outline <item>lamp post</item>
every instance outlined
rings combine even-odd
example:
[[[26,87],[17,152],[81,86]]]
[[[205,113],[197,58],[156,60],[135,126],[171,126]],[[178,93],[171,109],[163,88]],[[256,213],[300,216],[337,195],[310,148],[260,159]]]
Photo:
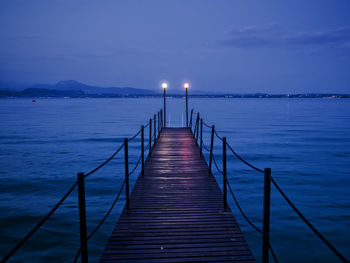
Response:
[[[184,87],[186,91],[186,125],[187,129],[189,127],[188,122],[188,91],[189,85],[188,83],[184,83]]]
[[[164,91],[164,127],[166,127],[166,90],[168,86],[167,83],[163,82],[165,83],[162,83],[162,87]]]

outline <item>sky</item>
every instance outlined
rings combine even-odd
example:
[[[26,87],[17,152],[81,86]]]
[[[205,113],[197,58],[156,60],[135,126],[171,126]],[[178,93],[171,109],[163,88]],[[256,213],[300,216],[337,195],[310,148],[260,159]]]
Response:
[[[350,93],[350,0],[310,0],[306,1],[248,0],[107,0],[0,0],[0,81],[4,82],[11,81],[23,83],[42,83],[53,84],[62,80],[76,80],[87,84],[108,87],[124,86],[156,90],[160,90],[160,82],[167,79],[170,91],[180,90],[183,82],[188,80],[191,84],[191,89],[197,91],[243,93],[265,92],[270,93],[296,93],[317,92]]]

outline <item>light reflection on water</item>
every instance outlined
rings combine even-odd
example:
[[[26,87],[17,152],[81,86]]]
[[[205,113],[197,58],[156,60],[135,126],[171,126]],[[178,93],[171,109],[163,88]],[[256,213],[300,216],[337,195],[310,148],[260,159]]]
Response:
[[[88,172],[107,158],[118,148],[124,137],[131,137],[162,105],[162,99],[39,99],[35,104],[28,100],[0,100],[0,118],[2,125],[0,133],[0,209],[1,239],[0,257],[6,253],[50,208],[65,192],[74,181],[78,171]],[[214,124],[222,136],[226,136],[231,146],[245,158],[260,168],[271,167],[273,175],[300,210],[349,258],[350,228],[350,171],[348,166],[350,157],[350,100],[298,99],[190,99],[190,108],[200,111],[208,124]],[[271,236],[275,251],[282,262],[336,262],[335,258],[307,228],[272,187],[271,226]],[[16,254],[15,261],[50,262],[65,262],[71,260],[79,244],[77,202],[75,191],[64,204],[35,236]],[[123,154],[119,154],[110,164],[86,180],[88,227],[90,232],[103,216],[111,204],[121,184],[124,175]],[[233,189],[243,208],[254,222],[261,226],[263,177],[229,156],[228,161],[229,178]],[[92,261],[97,261],[107,241],[125,201],[123,195],[111,216],[99,232],[89,242],[89,256]],[[172,127],[182,125],[185,106],[184,99],[169,98],[167,105],[168,119]],[[230,200],[234,212],[256,257],[260,258],[261,246],[260,238],[246,223]],[[135,164],[139,155],[140,141],[136,140],[130,144],[130,160]],[[220,165],[222,159],[222,145],[215,139],[215,154]],[[204,133],[206,145],[209,145],[210,132],[207,128]],[[148,128],[144,137],[148,139]],[[216,175],[220,185],[221,177]],[[133,184],[137,176],[132,176]]]

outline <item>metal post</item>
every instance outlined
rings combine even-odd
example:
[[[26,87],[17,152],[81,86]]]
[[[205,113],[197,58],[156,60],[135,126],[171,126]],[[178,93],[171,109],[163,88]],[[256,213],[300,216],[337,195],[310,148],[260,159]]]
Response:
[[[126,201],[126,210],[128,211],[130,210],[129,197],[129,171],[128,154],[128,140],[126,137],[124,140],[124,144],[125,162],[125,183]]]
[[[200,156],[202,156],[203,139],[203,120],[201,117],[200,126],[201,124],[200,137]]]
[[[228,209],[227,208],[227,169],[226,152],[226,137],[223,137],[223,185],[224,203],[224,210]]]
[[[163,128],[163,111],[161,108],[160,113],[160,118],[161,124],[161,128]]]
[[[197,126],[197,118],[196,120],[193,133],[193,138],[195,139],[196,132]]]
[[[152,146],[152,120],[150,117],[150,123],[149,128],[150,126],[149,131],[149,155],[151,158]]]
[[[78,180],[78,192],[79,210],[80,230],[80,234],[81,254],[81,262],[83,263],[87,263],[88,261],[87,239],[87,235],[86,216],[85,195],[85,194],[84,173],[81,172],[77,174]]]
[[[196,125],[197,126],[196,133],[196,142],[198,146],[198,142],[199,130],[199,120],[200,116],[198,112],[197,116]]]
[[[212,162],[213,154],[213,150],[214,134],[214,129],[215,129],[214,125],[212,125],[211,138],[210,150],[209,165],[209,169],[208,173],[210,176],[211,172]]]
[[[164,88],[164,123],[163,124],[165,129],[166,125],[166,88]]]
[[[154,137],[154,146],[156,142],[156,114],[154,114],[154,133],[153,131],[154,135],[153,134]]]
[[[192,121],[193,109],[191,109],[190,123],[189,125],[192,132]]]
[[[141,162],[142,160],[141,165],[141,174],[144,175],[144,125],[142,125],[141,128]]]
[[[188,118],[188,88],[186,88],[186,127],[188,128],[189,127]]]
[[[158,118],[157,126],[158,128],[158,135],[157,135],[159,138],[160,130],[160,114],[159,110],[157,114]]]
[[[264,201],[263,206],[264,204],[263,217],[263,235],[262,256],[262,262],[264,263],[268,263],[269,261],[269,243],[270,237],[269,239],[270,231],[270,206],[271,176],[271,169],[269,168],[265,168],[264,171]]]

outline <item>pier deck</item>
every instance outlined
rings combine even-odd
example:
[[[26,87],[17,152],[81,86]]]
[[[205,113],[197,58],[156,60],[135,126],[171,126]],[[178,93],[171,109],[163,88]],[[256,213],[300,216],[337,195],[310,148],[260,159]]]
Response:
[[[200,151],[189,129],[181,128],[164,128],[161,133],[149,159],[145,163],[145,176],[140,175],[130,196],[130,212],[124,209],[109,240],[101,257],[100,262],[200,262],[256,262],[236,221],[230,209],[224,211],[223,200],[223,195],[214,177],[208,174],[208,167],[204,159],[200,155]]]

